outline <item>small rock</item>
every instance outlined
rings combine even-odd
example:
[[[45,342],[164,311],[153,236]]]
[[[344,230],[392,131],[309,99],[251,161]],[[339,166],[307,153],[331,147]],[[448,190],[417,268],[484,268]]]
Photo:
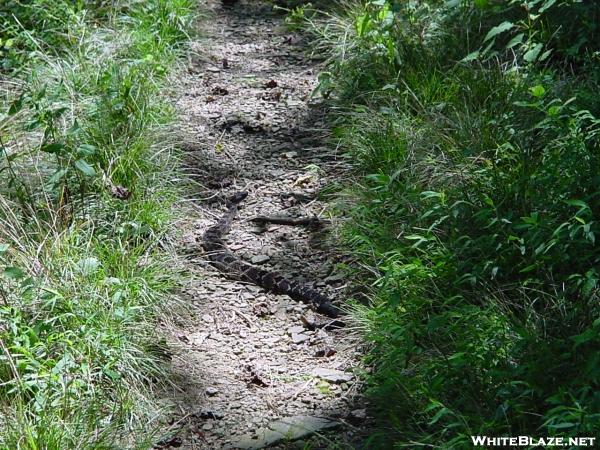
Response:
[[[322,329],[319,329],[316,333],[316,337],[321,340],[326,341],[327,341],[328,337],[329,337],[327,333]]]
[[[367,417],[366,410],[367,409],[356,409],[358,410],[354,410],[350,413],[352,417],[360,419],[364,419]]]
[[[310,330],[315,330],[319,325],[317,321],[317,319],[315,315],[312,311],[307,311],[301,318],[301,322],[303,323],[304,327]]]
[[[157,449],[178,448],[182,446],[183,445],[183,441],[181,437],[176,436],[163,439],[156,444],[153,448]]]
[[[211,419],[214,420],[219,420],[223,418],[224,418],[224,414],[218,411],[215,411],[207,409],[201,409],[197,414],[198,417],[205,420]]]
[[[270,423],[266,428],[261,429],[256,432],[257,437],[250,435],[246,435],[239,441],[225,448],[234,449],[257,450],[265,448],[284,441],[294,441],[311,435],[322,430],[334,428],[340,425],[340,423],[325,418],[308,416],[293,416]]]
[[[214,318],[210,315],[209,314],[205,314],[201,317],[204,322],[208,323],[212,323],[214,322]]]
[[[257,304],[253,305],[253,312],[256,316],[260,317],[264,317],[272,313],[267,303],[262,302]]]
[[[303,333],[305,330],[305,328],[301,326],[294,326],[292,327],[291,327],[287,330],[290,335],[294,334]]]
[[[212,396],[210,397],[217,395],[219,391],[218,390],[218,389],[213,387],[209,387],[205,389],[205,393],[209,396]]]
[[[271,258],[267,255],[255,255],[257,256],[253,256],[251,260],[253,264],[263,264],[269,261],[270,259]]]
[[[351,381],[353,377],[351,374],[341,371],[333,369],[323,368],[316,368],[312,371],[312,375],[314,376],[333,383],[339,383]]]
[[[292,342],[296,344],[299,344],[305,342],[310,339],[310,336],[307,335],[303,333],[293,333],[291,336]]]
[[[213,429],[213,424],[209,422],[210,423],[205,423],[202,427],[203,430],[208,431]]]
[[[315,355],[317,357],[330,357],[336,354],[336,350],[331,347],[327,346],[324,346],[316,350]]]
[[[341,281],[345,279],[345,278],[344,274],[338,273],[337,274],[333,274],[329,276],[326,278],[325,279],[326,282],[333,283]]]
[[[260,387],[269,387],[270,385],[271,384],[267,381],[257,373],[255,372],[251,372],[248,380],[248,384],[250,385],[254,385]]]
[[[217,86],[212,89],[211,94],[216,95],[224,96],[229,94],[229,91],[225,88],[218,86]]]
[[[367,417],[366,409],[358,409],[351,411],[348,417],[349,422],[355,424],[353,425],[357,425],[365,421]]]

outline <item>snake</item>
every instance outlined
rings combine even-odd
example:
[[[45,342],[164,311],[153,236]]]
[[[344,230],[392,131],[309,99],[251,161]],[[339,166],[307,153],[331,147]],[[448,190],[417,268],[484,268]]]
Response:
[[[301,281],[293,278],[284,276],[275,271],[267,270],[257,267],[237,257],[227,246],[224,241],[224,236],[230,231],[232,223],[238,212],[240,203],[247,198],[248,192],[242,191],[234,194],[227,201],[227,210],[217,223],[206,230],[202,237],[202,246],[212,266],[228,276],[238,280],[251,283],[259,286],[270,292],[287,295],[294,300],[302,302],[311,306],[318,312],[332,318],[338,318],[342,313],[340,309],[332,303],[329,298]],[[336,321],[341,326],[342,322]]]

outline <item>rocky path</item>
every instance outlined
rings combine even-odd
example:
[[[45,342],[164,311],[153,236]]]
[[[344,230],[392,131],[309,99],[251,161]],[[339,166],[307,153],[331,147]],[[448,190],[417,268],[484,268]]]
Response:
[[[240,189],[250,192],[228,237],[229,248],[248,261],[305,280],[341,303],[346,283],[336,269],[336,258],[328,244],[327,231],[277,225],[258,227],[248,220],[257,215],[318,216],[325,219],[327,207],[321,201],[323,190],[344,173],[345,163],[332,148],[323,145],[327,135],[321,107],[310,96],[316,84],[317,63],[306,58],[302,39],[284,28],[283,16],[266,3],[248,0],[232,8],[224,8],[218,0],[203,0],[200,9],[209,13],[201,25],[202,37],[195,42],[187,76],[181,82],[181,92],[177,107],[182,118],[186,153],[192,173],[198,183],[193,212],[182,227],[181,251],[196,276],[182,294],[191,311],[167,328],[176,376],[171,395],[178,413],[173,422],[177,435],[159,448],[210,449],[241,448],[335,448],[351,448],[364,415],[355,374],[359,355],[351,330],[310,330],[313,321],[326,320],[288,297],[271,294],[256,286],[228,279],[207,264],[199,243],[203,232],[224,212],[224,199]]]

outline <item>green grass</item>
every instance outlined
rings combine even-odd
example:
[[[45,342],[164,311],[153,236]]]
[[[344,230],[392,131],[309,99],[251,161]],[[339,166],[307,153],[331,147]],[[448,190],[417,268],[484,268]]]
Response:
[[[367,341],[373,344],[366,361],[375,369],[366,379],[373,411],[379,421],[367,445],[371,448],[472,448],[471,435],[504,436],[595,436],[600,429],[599,362],[598,245],[600,122],[596,116],[600,102],[590,94],[599,88],[596,28],[588,20],[599,13],[598,6],[542,1],[530,7],[539,15],[528,16],[521,2],[442,2],[423,0],[414,2],[342,2],[339,9],[320,14],[308,8],[296,10],[293,19],[306,18],[318,53],[329,52],[328,70],[321,75],[320,91],[333,99],[336,135],[355,162],[356,175],[340,199],[340,211],[349,216],[341,231],[342,241],[357,260],[358,279],[370,278],[369,304],[356,304],[356,314]]]
[[[0,337],[0,449],[150,448],[159,409],[151,393],[165,372],[155,333],[156,314],[168,306],[176,280],[164,235],[175,218],[173,204],[179,199],[176,146],[167,129],[175,116],[167,101],[165,80],[174,65],[194,15],[194,3],[188,0],[167,0],[103,2],[52,2],[40,0],[26,3],[10,2],[0,7],[0,48],[4,57],[4,95],[0,100],[0,173]],[[119,187],[128,199],[119,199],[112,194]]]

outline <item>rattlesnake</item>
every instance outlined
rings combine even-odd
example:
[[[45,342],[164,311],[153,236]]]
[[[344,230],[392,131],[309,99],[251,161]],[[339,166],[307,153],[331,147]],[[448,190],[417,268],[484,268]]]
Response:
[[[297,280],[291,278],[287,278],[276,272],[262,269],[243,261],[232,253],[224,243],[223,237],[230,230],[231,224],[238,211],[238,205],[248,196],[248,192],[238,192],[227,201],[227,211],[219,221],[205,232],[202,238],[202,245],[212,265],[219,270],[227,275],[237,279],[255,284],[275,293],[285,294],[296,300],[315,306],[316,311],[333,318],[339,317],[341,313],[340,309],[333,305],[327,297]],[[342,322],[336,321],[340,326]]]

